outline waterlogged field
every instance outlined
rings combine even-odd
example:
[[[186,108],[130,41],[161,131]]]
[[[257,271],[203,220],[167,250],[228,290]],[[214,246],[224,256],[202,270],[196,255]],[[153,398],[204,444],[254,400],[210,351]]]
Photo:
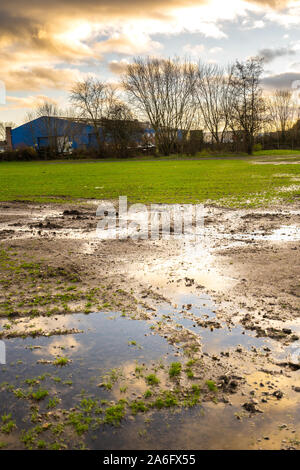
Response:
[[[293,202],[299,195],[300,166],[298,156],[278,156],[272,157],[268,154],[264,157],[255,157],[251,159],[224,158],[195,160],[141,161],[113,161],[83,162],[77,161],[0,163],[0,199],[4,201],[20,200],[40,202],[70,202],[78,198],[115,199],[122,195],[127,195],[129,202],[154,203],[195,203],[207,201],[217,202],[227,206],[257,206],[277,201]]]
[[[298,156],[267,156],[248,159],[230,159],[156,161],[0,163],[0,314],[0,342],[5,345],[6,361],[4,365],[2,346],[0,362],[0,449],[300,449],[300,366],[299,255],[300,225]],[[184,212],[184,203],[204,202],[204,238],[192,245],[184,237],[164,239],[100,239],[96,237],[98,199],[113,199],[115,204],[119,195],[126,195],[130,202],[177,202]]]

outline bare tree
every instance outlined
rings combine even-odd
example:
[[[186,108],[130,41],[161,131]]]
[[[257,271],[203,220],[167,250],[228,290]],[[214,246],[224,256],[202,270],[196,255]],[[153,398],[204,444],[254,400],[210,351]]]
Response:
[[[98,80],[88,77],[87,79],[76,83],[71,91],[70,98],[71,103],[78,110],[81,117],[89,119],[93,125],[99,149],[103,146],[103,140],[101,134],[101,121],[103,118],[107,118],[110,109],[115,99],[115,92],[114,88]]]
[[[260,79],[263,72],[263,61],[259,58],[251,58],[244,62],[237,61],[233,69],[231,81],[233,105],[232,110],[231,127],[236,131],[242,131],[244,138],[245,148],[248,154],[252,154],[255,134],[261,130],[263,123],[266,119],[266,106],[262,94],[262,89],[260,85]]]
[[[196,107],[195,104],[194,92],[197,76],[196,68],[193,64],[186,62],[181,63],[178,59],[173,60],[168,59],[149,58],[136,58],[133,64],[129,64],[123,76],[122,83],[124,88],[128,94],[130,102],[134,105],[142,117],[149,121],[155,132],[156,143],[160,152],[167,155],[176,150],[179,144],[183,142],[189,131],[192,125]]]
[[[223,144],[225,137],[229,127],[232,111],[232,92],[231,81],[233,70],[233,66],[229,66],[225,69],[217,65],[211,64],[203,64],[199,63],[197,73],[196,99],[200,109],[205,129],[211,133],[213,139],[218,145]]]
[[[113,151],[115,156],[124,157],[128,156],[131,152],[143,139],[144,130],[142,126],[134,117],[128,105],[120,101],[116,101],[111,107],[107,119],[103,119],[103,130],[107,144]]]
[[[70,148],[70,142],[73,141],[80,130],[79,125],[76,121],[77,117],[72,109],[62,110],[55,103],[45,100],[36,106],[35,109],[26,114],[25,120],[28,124],[28,130],[31,142],[33,142],[35,147],[42,147],[46,148],[53,154],[60,154],[66,151]],[[39,124],[32,122],[35,120],[40,118]],[[43,140],[38,140],[38,138]]]
[[[293,121],[296,115],[296,106],[293,100],[293,94],[291,90],[276,90],[274,94],[270,97],[269,104],[270,114],[274,123],[276,131],[281,134],[281,140],[283,144],[286,140],[286,133],[288,128],[292,127]]]

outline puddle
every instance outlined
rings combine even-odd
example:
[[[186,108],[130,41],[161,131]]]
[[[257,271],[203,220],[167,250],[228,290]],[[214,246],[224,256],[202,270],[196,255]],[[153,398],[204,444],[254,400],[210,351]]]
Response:
[[[295,397],[289,409],[280,408],[275,402],[269,418],[262,415],[257,415],[250,417],[245,416],[239,421],[235,415],[241,412],[239,405],[227,406],[221,403],[217,405],[204,403],[201,409],[193,409],[180,413],[164,413],[163,422],[159,414],[154,414],[150,423],[145,424],[142,420],[137,420],[138,427],[146,433],[135,443],[138,449],[197,449],[201,450],[264,449],[280,449],[283,440],[289,446],[294,445],[290,441],[299,439],[299,432],[300,410]],[[132,444],[125,437],[121,429],[118,433],[119,442],[116,448],[107,438],[105,442],[106,448],[111,449],[122,448],[120,449],[133,448]],[[280,428],[287,419],[287,412],[292,415],[293,424],[286,429]],[[134,435],[135,425],[129,425],[127,429],[128,435]]]
[[[82,331],[82,333],[61,336],[17,338],[6,340],[7,367],[1,367],[8,370],[3,371],[2,377],[14,378],[15,371],[9,364],[22,360],[23,364],[18,369],[23,377],[40,374],[43,367],[35,361],[42,359],[47,361],[52,360],[57,356],[66,356],[72,359],[72,363],[60,371],[64,373],[79,376],[83,385],[90,374],[86,371],[94,371],[99,377],[107,370],[114,367],[119,367],[128,362],[141,361],[148,363],[168,356],[172,357],[172,349],[164,339],[157,335],[153,334],[146,322],[124,318],[118,313],[109,313],[99,312],[86,315],[82,314],[66,315],[59,316],[59,327],[69,329],[75,328]],[[137,346],[129,346],[129,341],[135,341]],[[39,318],[38,328],[42,325],[43,319]],[[30,346],[38,346],[38,349],[31,349]]]
[[[82,314],[61,316],[58,323],[65,328],[73,328],[82,330],[83,334],[75,334],[33,338],[29,337],[5,340],[7,365],[0,365],[0,384],[9,383],[15,389],[28,389],[25,380],[44,376],[40,381],[40,386],[49,391],[49,397],[57,397],[60,401],[59,409],[71,409],[79,403],[83,396],[83,390],[89,396],[94,396],[99,400],[118,401],[122,396],[120,389],[121,385],[128,388],[127,395],[132,393],[132,400],[140,393],[144,393],[147,387],[144,379],[139,380],[136,376],[136,366],[153,367],[162,362],[166,364],[176,360],[174,348],[167,343],[165,339],[153,333],[146,322],[124,318],[118,313],[106,313],[100,312],[87,315]],[[19,429],[29,429],[32,425],[29,418],[31,413],[29,403],[21,399],[15,399],[11,393],[0,386],[0,415],[11,413],[16,422]],[[58,357],[66,357],[71,361],[66,365],[60,368],[52,363]],[[116,384],[112,379],[112,389],[107,389],[99,384],[111,381],[112,370],[117,376]],[[39,411],[46,412],[47,399],[41,402]],[[99,442],[91,444],[93,448],[99,448]]]
[[[253,242],[258,241],[273,241],[280,242],[289,241],[294,242],[300,240],[300,227],[295,225],[283,225],[277,229],[272,230],[270,233],[266,230],[258,230],[254,232],[244,232],[228,233],[224,232],[211,234],[215,239],[223,240],[227,240],[233,242],[238,242],[249,241]]]
[[[172,300],[179,304],[170,308],[170,304],[165,304],[158,308],[157,313],[158,317],[163,318],[169,314],[172,321],[181,326],[199,335],[202,345],[202,350],[204,353],[217,354],[235,349],[240,346],[248,350],[255,349],[269,348],[272,352],[273,357],[277,359],[288,359],[291,355],[295,358],[295,354],[300,353],[300,341],[297,341],[288,346],[283,346],[277,341],[267,337],[256,337],[254,332],[244,329],[241,325],[229,326],[223,321],[218,320],[215,312],[216,306],[209,295],[203,294],[198,296],[194,294],[184,294],[175,296]],[[284,327],[292,329],[293,333],[299,334],[299,321],[293,322],[285,322]],[[207,327],[197,325],[197,319],[208,320]],[[210,320],[215,320],[220,327],[210,327]],[[279,322],[275,322],[277,327],[282,326]]]
[[[6,340],[7,366],[0,366],[0,383],[7,382],[14,385],[15,389],[24,388],[24,381],[45,374],[45,378],[41,382],[41,386],[49,391],[49,396],[60,398],[60,409],[71,409],[80,403],[84,393],[97,399],[117,402],[123,397],[119,387],[126,385],[132,400],[141,397],[147,388],[144,379],[139,379],[136,374],[136,365],[152,367],[162,362],[166,364],[178,360],[177,349],[170,346],[164,338],[153,333],[148,322],[128,319],[115,312],[106,313],[101,312],[90,314],[65,315],[55,318],[39,318],[38,327],[42,326],[43,322],[51,326],[58,323],[59,327],[69,329],[74,328],[84,333],[62,336],[15,339]],[[283,421],[286,412],[293,413],[296,424],[300,422],[299,408],[296,395],[292,400],[287,400],[273,410],[275,405],[270,404],[272,411],[272,418],[260,419],[248,416],[242,421],[237,420],[235,413],[241,413],[241,405],[232,397],[232,406],[205,404],[191,409],[175,409],[171,412],[167,411],[154,411],[146,421],[141,415],[125,419],[120,429],[105,427],[85,435],[85,444],[92,449],[176,448],[221,449],[258,447],[257,436],[272,435],[267,444],[262,438],[262,448],[280,443],[285,434],[278,431],[279,424]],[[203,343],[203,352],[216,353],[234,348],[239,344],[246,348],[272,346],[272,341],[264,338],[256,338],[245,332],[238,326],[230,329],[225,325],[212,331],[208,328],[193,327],[194,321],[184,317],[182,306],[193,305],[185,314],[205,319],[216,319],[213,302],[207,294],[191,295],[185,294],[177,297],[178,307],[163,304],[157,313],[159,317],[173,313],[171,317],[173,321],[198,333]],[[26,420],[31,412],[28,404],[21,400],[12,399],[8,391],[0,391],[1,414],[12,413],[19,429],[28,429],[33,426]],[[118,379],[110,391],[98,386],[113,370],[117,371]],[[63,356],[72,360],[65,367],[56,367],[52,362],[59,356]],[[249,383],[255,383],[255,363],[249,372]],[[42,403],[39,411],[47,412],[46,404]],[[55,381],[54,377],[59,377],[59,382]],[[12,440],[11,445],[16,446]]]

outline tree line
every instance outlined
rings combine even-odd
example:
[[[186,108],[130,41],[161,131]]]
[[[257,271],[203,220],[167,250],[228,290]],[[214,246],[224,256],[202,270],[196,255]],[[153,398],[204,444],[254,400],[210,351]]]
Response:
[[[90,77],[74,84],[69,96],[71,108],[64,112],[52,103],[43,103],[27,116],[27,121],[31,122],[36,117],[43,116],[49,119],[49,134],[54,136],[50,144],[54,153],[59,153],[57,135],[62,133],[61,129],[53,129],[53,121],[49,118],[62,116],[68,118],[63,133],[68,138],[72,136],[76,140],[76,124],[87,119],[92,125],[98,154],[102,156],[127,156],[139,144],[145,148],[152,148],[150,136],[145,135],[142,122],[148,122],[155,135],[155,147],[158,154],[167,155],[174,153],[196,153],[205,145],[219,151],[226,149],[234,151],[242,151],[252,154],[256,145],[275,147],[299,145],[300,128],[299,123],[299,107],[294,101],[292,90],[277,90],[269,95],[264,94],[262,85],[263,59],[256,57],[242,61],[238,61],[225,67],[215,64],[195,63],[188,60],[154,58],[150,57],[138,58],[128,65],[121,78],[119,87],[115,87],[100,80]],[[60,135],[59,145],[64,147],[63,136]]]

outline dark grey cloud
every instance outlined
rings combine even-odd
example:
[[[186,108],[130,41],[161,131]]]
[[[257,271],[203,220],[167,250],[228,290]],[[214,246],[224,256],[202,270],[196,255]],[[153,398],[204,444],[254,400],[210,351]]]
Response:
[[[271,62],[277,58],[285,56],[295,55],[296,51],[289,47],[282,47],[280,48],[266,48],[259,50],[259,56],[263,58],[265,63],[269,63]]]
[[[295,87],[298,80],[300,84],[300,71],[299,73],[295,72],[287,72],[285,73],[277,74],[266,77],[262,80],[262,83],[265,88],[274,89],[293,89],[293,83]]]

